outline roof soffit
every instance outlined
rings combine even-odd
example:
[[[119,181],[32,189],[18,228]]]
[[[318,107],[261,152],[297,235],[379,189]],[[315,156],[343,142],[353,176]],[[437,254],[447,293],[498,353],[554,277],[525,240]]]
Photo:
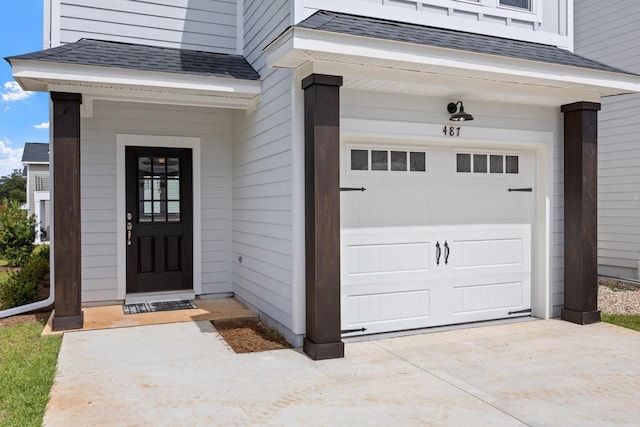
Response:
[[[304,67],[311,69],[332,68],[339,73],[341,65],[347,73],[350,65],[376,72],[381,72],[393,81],[395,90],[402,91],[402,82],[407,73],[418,74],[423,80],[432,76],[443,78],[452,77],[451,84],[455,89],[459,79],[480,84],[487,82],[508,84],[506,90],[512,90],[508,85],[519,85],[521,89],[534,91],[538,88],[554,89],[569,92],[558,99],[569,101],[575,97],[596,101],[602,96],[640,92],[640,76],[635,75],[570,66],[460,50],[324,31],[305,28],[291,27],[266,48],[268,65],[275,68],[300,69]],[[367,89],[361,77],[342,74],[345,78],[345,87],[349,87],[351,81],[358,80],[360,88]],[[395,78],[389,76],[388,71],[402,72]],[[415,87],[410,90],[407,85],[406,92],[415,93]],[[549,99],[551,105],[556,101]],[[580,96],[576,92],[585,93]]]

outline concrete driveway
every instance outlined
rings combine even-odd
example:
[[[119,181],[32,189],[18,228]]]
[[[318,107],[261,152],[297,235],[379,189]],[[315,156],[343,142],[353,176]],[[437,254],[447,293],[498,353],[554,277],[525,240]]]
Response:
[[[238,355],[230,350],[208,322],[192,322],[95,331],[67,333],[64,338],[56,378],[44,420],[45,426],[106,426],[169,425],[228,426],[279,425],[345,426],[504,425],[567,426],[640,425],[640,333],[605,324],[580,326],[557,320],[546,320],[435,333],[346,344],[345,359],[313,362],[297,349]]]

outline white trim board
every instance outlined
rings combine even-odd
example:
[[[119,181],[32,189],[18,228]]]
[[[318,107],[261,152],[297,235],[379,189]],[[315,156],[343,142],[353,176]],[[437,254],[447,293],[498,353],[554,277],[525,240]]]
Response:
[[[126,297],[126,184],[125,161],[125,147],[131,146],[174,148],[188,148],[192,150],[193,163],[193,289],[196,295],[202,294],[202,277],[201,230],[202,226],[201,209],[201,139],[197,137],[167,136],[150,135],[116,134],[116,148],[117,228],[117,270],[118,274],[117,297],[123,301]]]

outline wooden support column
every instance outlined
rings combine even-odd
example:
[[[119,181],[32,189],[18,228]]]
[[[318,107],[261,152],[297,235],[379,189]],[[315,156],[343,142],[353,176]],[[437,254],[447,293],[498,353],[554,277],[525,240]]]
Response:
[[[55,299],[52,330],[61,330],[83,328],[83,313],[81,309],[81,224],[80,201],[80,106],[82,101],[81,94],[52,92],[51,97],[53,105],[53,138],[52,142],[53,158],[53,203],[54,231],[53,235],[54,257]]]
[[[561,313],[561,319],[580,324],[588,324],[600,321],[600,312],[597,308],[598,280],[597,275],[597,113],[600,109],[600,103],[579,102],[562,106],[561,110],[564,114],[564,286],[564,307]]]
[[[305,118],[305,143],[306,275],[306,334],[303,347],[305,353],[315,360],[344,357],[344,344],[341,340],[340,299],[340,216],[339,161],[340,135],[339,89],[342,84],[342,76],[311,74],[303,80]]]

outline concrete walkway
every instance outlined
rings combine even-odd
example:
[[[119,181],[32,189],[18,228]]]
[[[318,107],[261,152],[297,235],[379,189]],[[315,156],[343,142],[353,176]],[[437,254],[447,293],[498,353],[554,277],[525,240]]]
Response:
[[[469,426],[533,425],[537,426],[640,425],[640,333],[605,324],[579,326],[556,320],[548,320],[443,332],[347,344],[345,359],[313,362],[297,349],[238,355],[232,352],[207,321],[70,333],[65,334],[59,360],[58,371],[44,420],[45,426],[136,426],[140,425],[197,426],[309,425],[316,426],[417,426],[434,425]]]

